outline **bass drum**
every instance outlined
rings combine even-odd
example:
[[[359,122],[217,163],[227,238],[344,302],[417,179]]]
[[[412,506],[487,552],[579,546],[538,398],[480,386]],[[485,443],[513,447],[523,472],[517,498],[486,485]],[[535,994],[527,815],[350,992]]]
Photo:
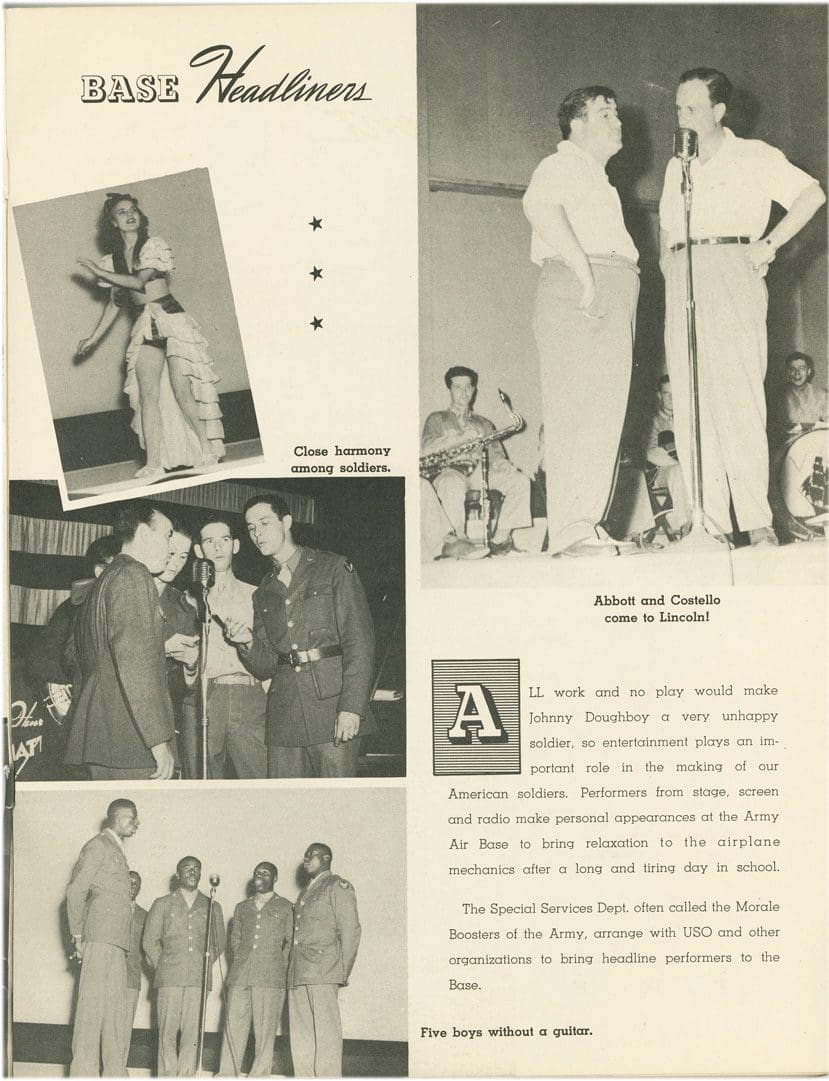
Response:
[[[827,467],[829,463],[829,427],[821,426],[799,434],[780,452],[777,464],[776,475],[780,496],[779,510],[783,532],[791,539],[800,540],[822,539],[826,537],[829,518],[827,503]],[[822,470],[822,479],[815,474],[816,466]]]

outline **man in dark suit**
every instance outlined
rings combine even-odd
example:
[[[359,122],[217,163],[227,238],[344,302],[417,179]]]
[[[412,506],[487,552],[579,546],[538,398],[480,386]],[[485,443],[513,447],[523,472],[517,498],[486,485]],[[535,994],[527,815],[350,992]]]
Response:
[[[376,728],[369,706],[374,674],[374,633],[373,622],[363,587],[351,563],[340,555],[296,546],[292,536],[292,517],[283,498],[267,494],[250,499],[243,510],[249,534],[256,548],[274,564],[253,596],[254,620],[252,629],[236,618],[225,619],[225,636],[239,647],[239,656],[251,673],[259,679],[271,679],[267,705],[268,776],[283,778],[356,776],[360,737]]]
[[[129,949],[131,912],[129,873],[122,842],[136,832],[139,822],[135,803],[125,799],[118,799],[109,804],[105,828],[83,846],[66,891],[66,900],[69,928],[81,968],[73,1031],[70,1076],[98,1077],[103,1065],[103,1076],[125,1077],[131,1029],[127,1014],[127,953]]]
[[[170,779],[175,770],[173,712],[167,687],[163,637],[163,620],[153,576],[163,570],[170,556],[171,522],[157,505],[126,503],[118,506],[113,534],[121,541],[121,550],[93,585],[75,623],[77,691],[73,705],[65,759],[68,765],[85,766],[92,780],[135,778]]]
[[[230,950],[233,960],[225,985],[227,992],[227,1010],[219,1076],[239,1076],[252,1023],[256,1042],[255,1058],[248,1076],[269,1076],[272,1071],[275,1036],[284,1005],[287,971],[293,931],[293,906],[274,891],[278,868],[270,862],[261,862],[255,868],[253,874],[254,896],[236,905],[230,936]]]
[[[203,965],[209,904],[207,896],[198,890],[202,865],[196,857],[188,856],[180,860],[176,869],[179,889],[154,901],[147,917],[143,938],[144,951],[154,971],[154,986],[157,992],[159,1034],[158,1041],[158,1076],[193,1076],[196,1068]],[[210,966],[208,973],[208,992],[212,985],[212,964],[225,949],[225,928],[221,907],[215,903],[212,912]]]
[[[338,1077],[342,1075],[342,1031],[338,999],[339,987],[346,986],[357,955],[361,934],[355,891],[349,882],[330,871],[332,856],[330,846],[314,842],[305,853],[302,865],[308,880],[295,903],[294,935],[288,975],[290,1042],[295,1076]]]
[[[142,956],[142,938],[147,912],[136,900],[141,888],[142,881],[139,872],[130,870],[129,875],[131,907],[130,942],[127,958],[127,1014],[128,1026],[133,1027],[141,984]]]

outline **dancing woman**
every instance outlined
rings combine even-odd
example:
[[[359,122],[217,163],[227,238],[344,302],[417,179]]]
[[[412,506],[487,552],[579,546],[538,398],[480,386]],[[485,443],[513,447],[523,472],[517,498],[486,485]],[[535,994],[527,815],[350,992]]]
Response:
[[[197,323],[170,294],[167,276],[174,268],[172,251],[164,239],[149,235],[149,221],[131,194],[109,193],[99,220],[107,254],[100,263],[80,258],[78,263],[97,277],[99,286],[110,289],[110,297],[92,334],[78,344],[77,357],[83,357],[92,352],[117,318],[122,302],[130,309],[135,321],[127,347],[125,389],[133,412],[132,426],[146,455],[146,464],[135,476],[148,480],[160,479],[166,469],[183,466],[210,468],[224,455],[221,413],[215,384],[219,381]]]

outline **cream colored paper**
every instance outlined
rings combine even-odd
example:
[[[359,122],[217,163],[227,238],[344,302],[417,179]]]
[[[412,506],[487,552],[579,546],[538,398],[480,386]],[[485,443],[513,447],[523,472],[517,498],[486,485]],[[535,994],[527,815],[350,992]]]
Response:
[[[429,186],[418,153],[416,10],[404,5],[15,9],[6,11],[8,207],[199,169],[208,169],[265,453],[261,466],[223,475],[284,477],[308,461],[341,464],[334,447],[389,447],[388,470],[407,477],[408,777],[396,783],[251,783],[216,793],[235,821],[296,794],[297,817],[324,803],[326,826],[354,806],[367,843],[346,848],[378,936],[357,962],[351,1005],[343,1009],[346,1039],[408,1041],[409,1074],[428,1076],[652,1074],[815,1074],[826,1070],[826,809],[825,570],[821,549],[776,564],[739,551],[735,587],[725,558],[633,564],[611,573],[604,562],[566,572],[517,559],[468,565],[419,564],[418,434],[424,414],[442,403],[441,371],[456,359],[447,349],[464,322],[442,338],[428,320],[418,336],[420,274],[432,272],[418,184]],[[37,784],[20,793],[14,906],[40,901],[14,926],[14,1021],[68,1025],[70,1002],[55,925],[66,873],[114,789]],[[433,660],[520,660],[521,776],[433,776]],[[14,218],[7,216],[7,331],[9,474],[12,479],[57,479],[60,467]],[[365,83],[367,101],[218,103],[215,89],[198,105],[210,71],[188,67],[192,55],[223,42],[240,62],[264,44],[242,81],[263,87],[308,68],[317,81]],[[83,74],[138,76],[146,72],[178,75],[178,103],[81,103]],[[134,784],[150,807],[140,840],[147,857],[175,826],[161,811],[157,788]],[[227,821],[211,828],[212,792],[189,784],[169,797],[226,843]],[[755,854],[716,843],[751,834],[781,843],[758,851],[774,871],[736,871]],[[714,813],[706,823],[613,823],[614,813]],[[606,748],[601,741],[632,735],[690,739],[687,749]],[[465,71],[463,50],[456,53],[457,116],[479,71]],[[61,856],[55,862],[41,841],[51,815],[61,815]],[[473,864],[516,868],[510,876],[449,875]],[[722,772],[677,775],[676,761],[719,763]],[[588,840],[647,840],[648,848],[588,849]],[[451,958],[528,956],[530,964],[468,964]],[[636,798],[579,796],[601,786],[647,791]],[[648,713],[647,722],[586,720],[586,713]],[[610,823],[555,823],[555,816],[605,812]],[[602,963],[602,953],[655,955],[657,962]],[[659,621],[659,611],[709,613],[695,623]],[[728,962],[665,962],[688,953],[731,955]],[[774,720],[723,720],[721,712],[776,713]],[[590,913],[541,912],[541,904],[593,906]],[[537,911],[490,915],[491,905],[535,905]],[[488,385],[485,412],[501,424],[493,385]],[[506,798],[450,799],[453,792],[506,793]],[[518,457],[531,469],[535,446],[528,433]],[[776,796],[738,796],[741,786],[778,790]],[[684,927],[710,928],[711,938],[684,938]],[[516,823],[518,814],[548,815],[552,822]],[[375,833],[387,796],[395,814]],[[634,598],[629,607],[595,602],[611,596]],[[643,870],[643,862],[676,866],[674,873]],[[407,902],[400,906],[399,874],[405,863]],[[538,425],[539,408],[530,391],[526,413]],[[655,939],[649,932],[667,925],[678,937]],[[724,789],[726,796],[692,796],[701,787]],[[617,613],[638,615],[636,623],[605,621]],[[695,688],[724,688],[731,696],[697,694]],[[598,939],[595,932],[621,930],[629,937]],[[530,746],[543,739],[570,740],[572,745]],[[681,870],[688,861],[708,865],[705,873]],[[565,796],[520,796],[539,787]],[[776,693],[747,697],[743,689],[765,687]],[[308,271],[322,264],[326,277],[314,283]],[[700,735],[730,744],[694,746]],[[667,687],[684,690],[681,698],[656,695]],[[748,811],[780,818],[745,822]],[[670,913],[669,904],[707,907]],[[657,796],[657,784],[684,794]],[[555,693],[579,687],[583,699]],[[514,404],[525,391],[515,375]]]

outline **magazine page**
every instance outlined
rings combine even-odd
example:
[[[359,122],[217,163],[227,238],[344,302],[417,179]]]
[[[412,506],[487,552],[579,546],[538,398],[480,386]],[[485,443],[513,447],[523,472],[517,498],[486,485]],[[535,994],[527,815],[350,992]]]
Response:
[[[9,982],[6,1071],[15,1076],[809,1076],[826,1072],[826,625],[827,433],[825,8],[808,7],[389,4],[10,8],[5,11],[7,134],[6,297],[9,583],[7,806]]]

